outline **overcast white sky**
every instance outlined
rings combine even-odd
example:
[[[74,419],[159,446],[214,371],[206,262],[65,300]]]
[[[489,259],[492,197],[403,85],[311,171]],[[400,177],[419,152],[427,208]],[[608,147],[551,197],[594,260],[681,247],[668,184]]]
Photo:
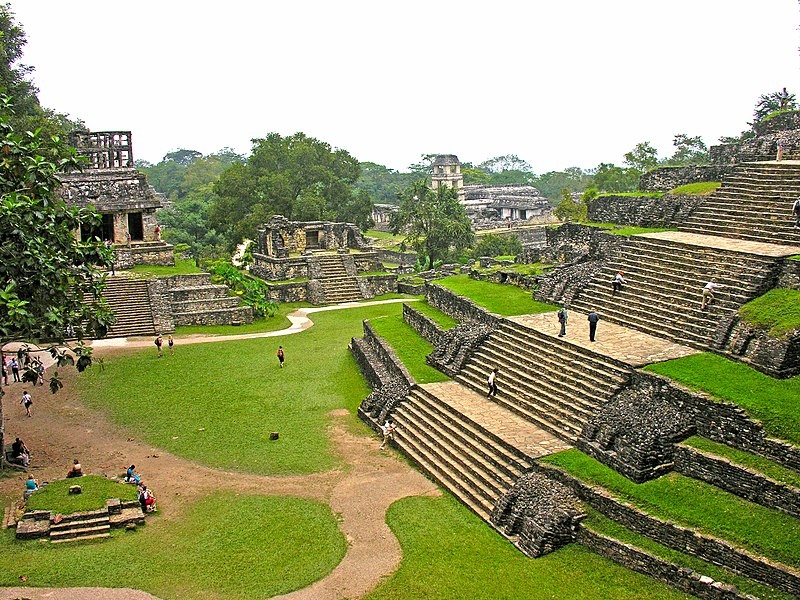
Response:
[[[636,0],[457,1],[409,0],[404,2],[203,0],[11,0],[11,6],[28,37],[23,63],[33,66],[41,104],[83,119],[91,130],[132,130],[135,157],[157,162],[169,151],[183,147],[209,153],[226,146],[249,154],[250,140],[274,131],[286,136],[300,130],[358,157],[403,171],[424,153],[453,153],[473,163],[511,152],[528,161],[537,173],[573,166],[593,167],[602,162],[622,163],[622,155],[638,142],[648,139],[664,155],[671,154],[673,134],[702,135],[708,145],[745,129],[758,95],[785,87],[800,97],[799,12],[797,0],[671,0],[667,3]]]

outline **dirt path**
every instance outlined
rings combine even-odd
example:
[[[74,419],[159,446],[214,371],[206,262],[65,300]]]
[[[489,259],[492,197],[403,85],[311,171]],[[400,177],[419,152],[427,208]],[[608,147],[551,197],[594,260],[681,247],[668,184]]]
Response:
[[[347,468],[304,476],[273,477],[223,471],[199,465],[133,438],[129,432],[112,424],[102,415],[85,408],[75,392],[75,371],[64,371],[65,388],[54,396],[40,394],[39,408],[32,418],[26,418],[21,406],[15,406],[14,398],[21,393],[22,383],[6,388],[6,432],[9,437],[20,436],[34,452],[32,473],[41,480],[62,478],[74,458],[80,458],[86,472],[118,474],[130,463],[134,463],[157,494],[162,519],[180,519],[188,505],[213,492],[223,490],[304,497],[328,503],[341,518],[340,528],[348,541],[348,550],[343,560],[328,576],[309,587],[289,595],[294,598],[335,599],[361,597],[397,568],[402,555],[399,544],[385,523],[385,513],[390,503],[407,496],[439,493],[436,486],[389,452],[379,452],[377,439],[357,436],[347,431],[343,419],[349,414],[344,409],[331,412],[329,434]],[[25,598],[72,599],[105,597],[123,600],[136,600],[153,596],[134,590],[100,590],[95,589],[1,588],[0,599]],[[18,496],[23,488],[24,475],[0,480],[0,494]],[[180,343],[201,343],[225,338],[184,338]],[[321,309],[302,309],[306,314],[292,316],[307,319],[307,314]]]

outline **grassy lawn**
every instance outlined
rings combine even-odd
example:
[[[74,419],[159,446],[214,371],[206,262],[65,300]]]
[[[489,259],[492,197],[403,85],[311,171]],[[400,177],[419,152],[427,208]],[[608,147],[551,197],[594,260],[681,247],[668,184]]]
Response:
[[[633,545],[658,557],[723,582],[734,585],[743,593],[748,593],[764,600],[790,600],[792,596],[744,577],[736,575],[716,565],[662,545],[623,526],[586,506],[588,517],[581,523],[589,529],[625,543]]]
[[[68,514],[80,511],[98,510],[105,507],[105,500],[112,498],[119,498],[124,501],[129,500],[135,500],[137,496],[137,490],[135,486],[114,481],[98,475],[87,475],[82,477],[54,481],[32,494],[26,504],[27,510],[48,510],[54,513]],[[80,485],[82,489],[82,494],[71,495],[67,492],[72,485]]]
[[[193,259],[186,259],[175,256],[175,266],[143,265],[138,265],[128,271],[141,277],[151,278],[202,273],[205,271],[196,267]]]
[[[732,361],[711,353],[704,353],[646,366],[645,370],[666,376],[694,390],[702,391],[717,399],[732,402],[744,408],[750,416],[759,421],[768,435],[800,445],[800,376],[782,380],[770,377],[744,364]]]
[[[669,195],[709,195],[716,191],[721,186],[721,182],[697,182],[680,186],[669,191]]]
[[[206,335],[235,335],[276,331],[290,327],[291,323],[286,316],[300,308],[312,307],[313,305],[303,302],[287,303],[279,304],[277,312],[271,317],[267,319],[257,319],[253,323],[236,326],[232,325],[190,326],[177,327],[175,335],[180,336],[199,334]]]
[[[638,191],[634,192],[617,192],[601,193],[596,197],[615,197],[613,196],[622,197],[649,198],[659,198],[663,196],[665,192],[649,192]]]
[[[692,447],[727,459],[736,464],[753,469],[779,482],[800,488],[800,473],[787,468],[769,459],[733,448],[729,446],[715,442],[699,436],[693,436],[682,443]]]
[[[437,323],[441,329],[446,330],[450,329],[458,325],[457,321],[448,315],[424,302],[419,302],[411,304],[411,306]]]
[[[538,275],[545,272],[553,267],[553,264],[543,263],[533,263],[529,264],[523,263],[516,263],[516,264],[508,266],[497,265],[486,268],[476,267],[475,270],[485,273],[494,273],[500,271],[512,272],[531,276]]]
[[[433,350],[433,346],[403,320],[402,314],[383,317],[370,320],[377,334],[391,346],[404,366],[419,384],[446,381],[450,378],[427,364],[424,358]]]
[[[158,359],[154,348],[107,356],[105,370],[90,369],[79,376],[77,388],[88,407],[107,412],[110,418],[147,442],[188,459],[219,468],[263,474],[312,473],[339,466],[326,432],[331,409],[347,408],[354,416],[359,403],[370,391],[347,348],[350,338],[363,335],[362,319],[401,314],[402,304],[394,303],[316,313],[312,317],[316,325],[301,333],[288,336],[178,346],[175,355]],[[286,351],[286,368],[279,369],[275,351],[280,343]],[[280,432],[280,440],[268,440],[271,431]]]
[[[515,286],[499,284],[470,279],[468,275],[457,275],[434,281],[438,284],[449,289],[459,295],[469,297],[476,303],[491,312],[503,316],[510,316],[524,314],[532,314],[559,310],[557,306],[539,302],[533,300],[531,293]]]
[[[668,228],[653,228],[624,225],[612,223],[587,222],[586,225],[600,228],[605,230],[609,233],[622,236],[629,236],[647,233],[657,233],[667,231],[674,231],[674,229]]]
[[[653,600],[686,597],[668,586],[628,570],[575,544],[535,560],[527,558],[481,520],[449,495],[437,498],[423,497],[405,498],[393,504],[387,514],[387,522],[400,541],[403,557],[399,570],[368,596],[367,600],[448,599],[492,600],[499,599],[623,599],[646,598]]]
[[[542,461],[560,467],[587,483],[602,486],[618,498],[634,504],[652,515],[723,539],[761,555],[795,567],[800,566],[800,520],[775,510],[752,503],[700,481],[672,473],[642,484],[636,484],[601,463],[573,448],[545,457]]]
[[[148,519],[148,523],[134,532],[115,530],[111,539],[98,543],[87,542],[65,545],[15,540],[13,530],[3,530],[0,535],[0,586],[20,585],[20,575],[28,576],[25,585],[65,587],[76,586],[137,587],[162,598],[265,598],[304,587],[328,574],[345,554],[346,542],[329,507],[318,502],[296,498],[219,494],[202,500],[191,507],[188,514],[180,520]]]
[[[770,336],[784,336],[794,330],[800,329],[800,291],[782,288],[774,288],[763,295],[745,304],[739,309],[739,313],[744,321],[754,326],[768,330]]]

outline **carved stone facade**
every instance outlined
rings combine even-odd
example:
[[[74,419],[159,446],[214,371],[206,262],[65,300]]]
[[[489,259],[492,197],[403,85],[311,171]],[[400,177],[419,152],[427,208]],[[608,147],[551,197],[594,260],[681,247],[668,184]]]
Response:
[[[138,264],[157,265],[174,265],[174,257],[171,246],[161,241],[156,212],[162,205],[161,198],[146,181],[146,176],[133,168],[131,132],[97,132],[79,131],[72,135],[70,142],[87,161],[87,166],[81,171],[58,175],[63,185],[59,193],[68,204],[81,207],[91,206],[102,215],[102,223],[95,229],[85,228],[75,233],[81,240],[93,237],[110,241],[117,249],[116,268],[127,269]]]
[[[363,239],[357,226],[352,224],[322,221],[304,222],[290,221],[282,215],[274,215],[258,232],[257,249],[253,256],[276,259],[284,259],[289,258],[291,254],[301,254],[316,250],[329,250],[349,249],[366,250],[371,249]]]

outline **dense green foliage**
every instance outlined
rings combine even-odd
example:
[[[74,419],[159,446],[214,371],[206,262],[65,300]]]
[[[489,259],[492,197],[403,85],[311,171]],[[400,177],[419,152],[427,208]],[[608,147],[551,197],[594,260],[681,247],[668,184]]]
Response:
[[[266,222],[272,215],[279,214],[293,220],[326,220],[352,222],[365,231],[371,224],[372,201],[364,190],[354,190],[354,185],[360,174],[360,163],[345,150],[334,149],[328,144],[300,133],[285,137],[271,132],[266,138],[254,139],[252,152],[246,164],[237,163],[225,170],[214,184],[213,189],[217,197],[209,213],[210,223],[224,235],[230,247],[245,239],[255,239],[258,226]]]
[[[473,239],[471,224],[464,207],[459,201],[456,189],[442,186],[434,190],[430,188],[422,181],[418,181],[402,193],[399,210],[391,215],[392,230],[396,233],[402,232],[406,234],[405,243],[415,250],[420,258],[427,260],[433,265],[438,261],[460,255],[464,250],[472,245]]]
[[[18,131],[11,120],[14,111],[11,99],[3,97],[0,102],[0,236],[0,345],[10,340],[63,340],[69,328],[79,338],[104,334],[112,318],[105,304],[97,301],[105,282],[98,269],[110,265],[110,252],[97,237],[77,242],[74,232],[82,227],[91,228],[99,224],[99,216],[89,208],[68,207],[56,194],[60,184],[56,174],[77,168],[78,163],[73,150],[65,146],[57,136],[47,136],[40,132]]]
[[[64,479],[50,482],[48,485],[33,493],[26,503],[26,510],[48,510],[54,513],[67,514],[80,511],[98,510],[104,508],[106,499],[118,498],[124,501],[136,500],[137,490],[135,486],[108,479],[98,475],[86,475],[78,479]],[[82,490],[81,494],[69,494],[69,488],[76,484],[81,486]]]
[[[786,288],[774,288],[763,295],[751,301],[740,307],[739,314],[743,321],[760,328],[768,330],[769,335],[777,337],[784,336],[793,331],[800,329],[800,291]]]
[[[787,514],[752,503],[709,484],[674,473],[640,484],[636,484],[594,459],[576,449],[572,449],[544,457],[542,461],[560,467],[585,482],[604,487],[619,499],[629,502],[658,517],[720,538],[764,556],[792,566],[800,565],[800,546],[796,542],[800,533],[800,520]]]
[[[705,392],[713,399],[735,403],[745,409],[749,415],[760,422],[769,436],[785,439],[800,446],[800,376],[782,380],[774,379],[744,364],[731,361],[715,354],[704,353],[650,365],[644,369],[668,377],[692,389]]]
[[[499,284],[472,279],[466,275],[458,275],[434,281],[438,284],[451,290],[457,294],[468,297],[481,306],[493,313],[503,316],[510,316],[524,314],[533,314],[558,310],[557,306],[543,303],[533,300],[531,293],[515,286]]]
[[[760,122],[776,113],[793,111],[798,109],[795,94],[791,93],[790,94],[785,87],[780,91],[761,95],[758,100],[754,109],[754,123]]]
[[[361,171],[359,178],[356,182],[355,187],[366,192],[375,203],[390,204],[399,204],[401,192],[410,186],[419,178],[418,174],[409,172],[403,173],[379,164],[371,162],[360,162]]]
[[[145,350],[117,354],[107,359],[104,371],[85,372],[78,380],[78,392],[90,408],[106,411],[114,422],[129,429],[149,444],[213,467],[264,474],[313,473],[340,465],[327,432],[330,410],[346,408],[354,415],[359,403],[370,392],[346,345],[352,337],[363,335],[362,319],[401,314],[402,304],[394,303],[313,313],[314,327],[297,334],[271,338],[259,338],[208,344],[183,345],[177,338],[175,355],[157,359],[154,345]],[[285,349],[285,368],[279,369],[276,354],[279,343]],[[271,431],[280,432],[280,440],[269,441]]]
[[[581,199],[575,199],[569,190],[565,188],[561,194],[561,200],[552,213],[558,218],[567,222],[580,222],[585,220],[588,208],[586,203]]]
[[[446,381],[448,377],[426,363],[426,356],[432,352],[433,348],[432,344],[423,338],[409,325],[405,322],[401,314],[376,318],[370,321],[376,333],[392,347],[400,360],[418,384]],[[414,306],[422,303],[413,303]]]
[[[209,269],[212,275],[212,281],[216,283],[225,283],[235,294],[239,296],[244,304],[252,307],[255,315],[259,317],[270,317],[277,311],[277,304],[269,299],[269,287],[267,283],[260,279],[255,278],[234,266],[226,260],[220,260],[211,264]]]
[[[446,494],[442,498],[412,497],[397,501],[388,509],[387,522],[401,544],[403,557],[398,571],[367,596],[368,600],[435,599],[467,598],[475,600],[516,599],[534,600],[603,598],[608,600],[641,598],[660,599],[683,598],[682,594],[648,577],[634,573],[576,544],[569,545],[555,552],[533,560],[526,557],[451,496]]]
[[[327,575],[344,556],[347,544],[328,505],[307,499],[222,493],[205,498],[194,504],[179,519],[149,518],[146,526],[134,532],[115,530],[113,540],[102,543],[73,543],[68,546],[15,541],[13,529],[3,530],[0,538],[0,586],[20,585],[19,577],[25,574],[28,586],[74,587],[96,586],[109,587],[136,587],[162,598],[223,598],[238,599],[265,598],[302,588]]]
[[[486,256],[490,257],[507,256],[515,256],[522,253],[523,249],[522,245],[519,239],[516,235],[501,235],[488,233],[478,237],[478,242],[472,250],[472,256],[477,257]]]

